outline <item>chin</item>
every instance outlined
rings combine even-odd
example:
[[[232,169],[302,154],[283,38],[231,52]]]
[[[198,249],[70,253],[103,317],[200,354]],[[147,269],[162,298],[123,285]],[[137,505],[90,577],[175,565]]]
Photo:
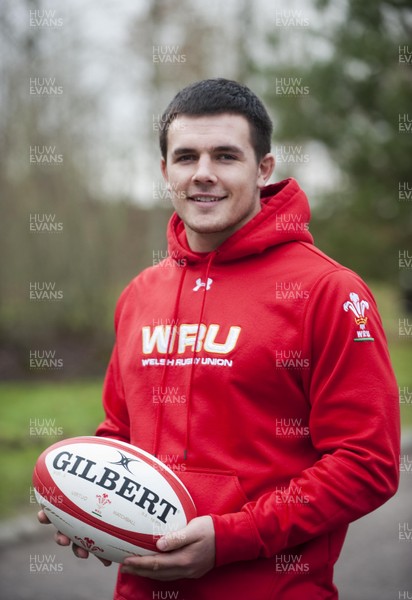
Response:
[[[199,234],[211,234],[223,232],[229,230],[233,227],[233,224],[212,224],[208,226],[202,225],[192,225],[188,223],[189,228],[193,231]]]

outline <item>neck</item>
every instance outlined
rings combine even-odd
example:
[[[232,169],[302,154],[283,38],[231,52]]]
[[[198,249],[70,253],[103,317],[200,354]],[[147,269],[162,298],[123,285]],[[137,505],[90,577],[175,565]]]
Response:
[[[193,252],[202,253],[207,253],[212,251],[219,247],[233,232],[232,231],[228,232],[227,231],[208,233],[198,233],[185,226],[186,235],[189,247]]]
[[[220,231],[203,232],[199,232],[192,229],[185,223],[184,225],[188,244],[190,248],[193,252],[204,253],[210,252],[216,249],[222,244],[231,236],[259,213],[261,209],[260,199],[258,198],[253,211],[250,212],[245,218],[226,228]]]

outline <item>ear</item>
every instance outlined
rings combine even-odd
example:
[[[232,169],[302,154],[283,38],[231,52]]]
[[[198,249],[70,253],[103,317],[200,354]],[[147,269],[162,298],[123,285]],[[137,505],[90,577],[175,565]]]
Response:
[[[260,188],[264,187],[264,186],[270,178],[274,170],[275,166],[275,156],[271,153],[267,153],[260,161],[258,167],[258,171],[257,186]]]
[[[165,159],[162,156],[161,160],[160,165],[162,175],[165,181],[168,182],[167,164]]]

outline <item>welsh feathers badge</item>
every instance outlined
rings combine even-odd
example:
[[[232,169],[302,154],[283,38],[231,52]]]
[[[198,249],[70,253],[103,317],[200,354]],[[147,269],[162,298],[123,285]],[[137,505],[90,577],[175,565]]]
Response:
[[[354,320],[357,327],[356,336],[354,339],[355,342],[370,341],[374,341],[374,339],[371,335],[367,328],[366,330],[368,318],[365,314],[365,311],[369,309],[369,303],[365,300],[360,300],[359,295],[352,291],[349,295],[350,300],[346,301],[343,305],[345,312],[351,311],[354,315]]]

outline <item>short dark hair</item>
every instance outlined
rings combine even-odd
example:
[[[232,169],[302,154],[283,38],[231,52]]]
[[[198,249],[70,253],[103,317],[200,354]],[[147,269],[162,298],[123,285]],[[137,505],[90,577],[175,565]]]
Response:
[[[161,154],[166,161],[167,153],[167,137],[169,128],[174,119],[181,115],[201,116],[227,113],[243,115],[249,122],[251,143],[254,149],[257,162],[271,150],[271,139],[273,127],[272,122],[265,107],[260,99],[246,86],[235,81],[222,78],[215,78],[199,81],[191,84],[177,93],[162,115],[159,139]]]

